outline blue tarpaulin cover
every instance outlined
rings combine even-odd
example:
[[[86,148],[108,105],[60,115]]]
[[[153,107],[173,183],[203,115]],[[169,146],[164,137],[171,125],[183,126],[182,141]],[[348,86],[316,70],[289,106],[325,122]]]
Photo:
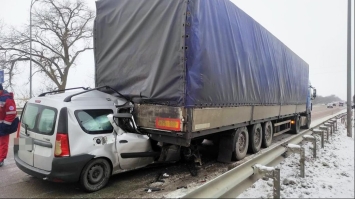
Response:
[[[96,72],[96,86],[110,85],[127,96],[141,99],[140,103],[153,103],[187,107],[206,106],[210,107],[252,105],[267,105],[306,104],[307,99],[309,71],[308,64],[304,61],[279,40],[244,12],[228,0],[101,0],[97,3],[97,14],[94,33]]]

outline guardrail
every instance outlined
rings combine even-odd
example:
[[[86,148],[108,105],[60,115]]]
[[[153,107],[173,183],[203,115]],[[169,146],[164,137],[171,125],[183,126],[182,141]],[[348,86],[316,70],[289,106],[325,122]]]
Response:
[[[244,163],[233,169],[210,181],[185,195],[181,198],[235,198],[256,181],[262,176],[258,175],[255,175],[253,166],[258,165],[276,165],[283,160],[281,155],[285,153],[287,149],[288,144],[297,144],[303,141],[303,136],[312,134],[312,130],[317,128],[322,125],[327,121],[333,119],[333,118],[340,119],[339,115],[340,116],[344,116],[343,112],[335,116],[331,117],[317,125],[296,135],[290,137],[263,151],[258,155]]]

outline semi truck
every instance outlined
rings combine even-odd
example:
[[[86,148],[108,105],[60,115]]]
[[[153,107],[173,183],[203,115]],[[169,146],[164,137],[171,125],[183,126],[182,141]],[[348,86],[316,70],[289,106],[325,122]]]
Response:
[[[309,82],[309,65],[253,19],[228,0],[101,0],[96,2],[97,12],[94,28],[94,47],[96,88],[74,88],[43,93],[27,102],[22,113],[14,148],[14,158],[17,166],[27,174],[46,180],[57,182],[79,182],[84,190],[91,192],[99,190],[106,185],[111,175],[143,167],[159,162],[175,162],[183,158],[193,165],[201,162],[199,144],[205,139],[211,139],[218,147],[218,161],[225,162],[243,159],[247,153],[256,153],[272,144],[273,137],[288,132],[297,134],[301,128],[309,128],[311,123],[312,100],[316,97],[316,90]]]
[[[229,0],[176,0],[172,1],[160,0],[102,0],[97,2],[97,13],[94,31],[96,86],[110,86],[129,99],[127,106],[119,107],[114,117],[121,128],[131,132],[148,135],[151,139],[162,146],[162,154],[182,149],[184,154],[198,156],[193,151],[193,145],[205,139],[211,139],[220,145],[218,160],[225,162],[243,159],[248,151],[256,154],[261,148],[270,146],[273,137],[286,132],[298,133],[301,127],[310,128],[312,101],[316,96],[316,90],[309,83],[309,65],[272,34]]]

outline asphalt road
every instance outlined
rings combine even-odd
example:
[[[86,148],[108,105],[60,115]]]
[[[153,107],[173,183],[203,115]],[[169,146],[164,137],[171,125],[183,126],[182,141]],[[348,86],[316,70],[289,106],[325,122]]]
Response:
[[[177,186],[182,186],[194,182],[203,182],[219,175],[226,171],[228,166],[224,164],[213,161],[204,165],[204,171],[199,174],[199,178],[191,177],[183,163],[176,164],[169,166],[142,169],[121,174],[116,175],[111,178],[107,187],[95,193],[86,193],[81,190],[77,184],[63,184],[50,182],[35,178],[24,173],[16,167],[13,157],[13,140],[15,133],[11,135],[9,149],[8,157],[5,161],[5,165],[0,168],[0,198],[80,198],[97,198],[140,197],[161,197],[165,194],[176,190]],[[161,192],[147,193],[143,191],[145,187],[150,186],[156,177],[160,172],[167,172],[171,174],[170,179],[167,179],[164,188]],[[340,107],[328,108],[324,105],[317,105],[313,107],[312,116],[312,120],[316,120],[326,116],[333,115],[347,107]]]

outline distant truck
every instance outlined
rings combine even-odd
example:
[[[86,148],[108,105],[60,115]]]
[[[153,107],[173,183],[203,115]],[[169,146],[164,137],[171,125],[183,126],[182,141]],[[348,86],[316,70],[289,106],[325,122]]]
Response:
[[[195,145],[209,138],[219,144],[219,161],[241,160],[246,156],[248,149],[252,153],[256,153],[263,147],[271,146],[273,137],[289,131],[296,133],[300,132],[300,127],[309,128],[311,123],[312,100],[316,97],[316,91],[309,83],[309,65],[257,22],[228,0],[144,0],[140,1],[128,0],[101,0],[96,2],[97,14],[95,21],[94,35],[96,72],[96,86],[110,86],[128,99],[126,106],[118,106],[115,116],[117,123],[123,130],[134,133],[148,135],[154,145],[159,144],[161,152],[160,159],[168,161],[178,158],[175,154],[182,150],[184,156],[199,158]],[[131,157],[146,157],[145,153],[137,153]]]

